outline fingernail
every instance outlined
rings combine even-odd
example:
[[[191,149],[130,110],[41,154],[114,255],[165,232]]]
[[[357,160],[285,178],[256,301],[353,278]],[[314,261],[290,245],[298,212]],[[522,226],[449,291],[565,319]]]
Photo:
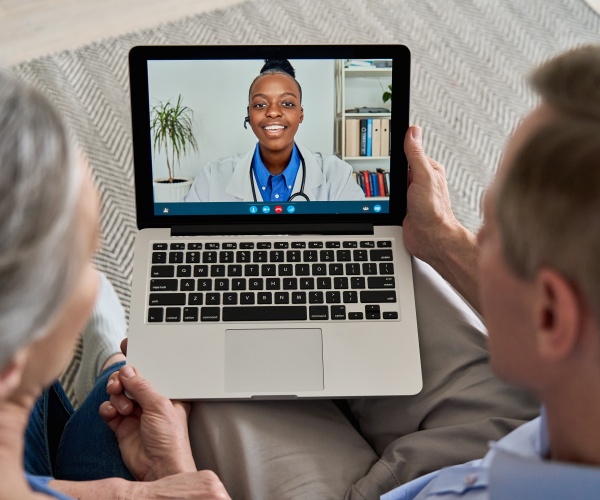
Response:
[[[105,413],[111,413],[114,409],[114,408],[111,404],[107,404],[104,408]]]
[[[135,373],[132,367],[126,365],[126,366],[123,367],[120,372],[123,377],[126,378],[130,378],[134,376],[136,374]]]
[[[421,130],[419,127],[415,126],[413,126],[411,130],[411,134],[413,139],[419,142],[421,141]]]
[[[111,386],[114,382],[114,379],[113,378],[109,378],[107,385],[107,387]]]
[[[118,403],[119,409],[122,413],[123,412],[127,411],[129,407],[129,403],[125,401]]]

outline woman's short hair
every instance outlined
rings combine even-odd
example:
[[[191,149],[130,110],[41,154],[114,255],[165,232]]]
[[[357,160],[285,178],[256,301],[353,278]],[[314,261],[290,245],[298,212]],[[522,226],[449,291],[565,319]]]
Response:
[[[540,268],[547,266],[559,271],[583,293],[600,320],[600,200],[600,45],[583,47],[564,53],[541,66],[531,77],[532,86],[541,96],[543,101],[555,111],[556,117],[532,135],[520,149],[500,186],[495,208],[507,260],[514,271],[525,279],[531,279]]]
[[[77,231],[77,208],[81,171],[76,165],[73,152],[63,121],[42,94],[20,82],[6,72],[0,71],[0,236],[0,352],[0,370],[10,361],[19,348],[44,334],[72,287],[75,273],[81,269],[82,252]]]

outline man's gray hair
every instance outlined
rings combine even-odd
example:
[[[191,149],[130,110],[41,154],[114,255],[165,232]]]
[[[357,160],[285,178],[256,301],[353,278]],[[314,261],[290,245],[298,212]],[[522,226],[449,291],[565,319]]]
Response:
[[[525,279],[531,279],[541,267],[551,267],[561,272],[586,299],[600,321],[600,45],[582,47],[560,55],[539,68],[531,77],[532,86],[557,115],[534,133],[518,152],[500,187],[495,209],[503,241],[505,255],[509,264],[515,272]]]
[[[80,270],[82,256],[76,224],[81,171],[76,165],[74,155],[63,121],[44,96],[20,82],[5,72],[0,72],[0,370],[10,361],[19,348],[45,333],[58,310],[69,294],[74,281],[74,274]]]

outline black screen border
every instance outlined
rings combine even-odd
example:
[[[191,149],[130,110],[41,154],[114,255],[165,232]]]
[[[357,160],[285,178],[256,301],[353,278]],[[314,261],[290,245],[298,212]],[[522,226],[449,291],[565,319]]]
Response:
[[[375,44],[371,45],[235,45],[150,45],[133,47],[129,53],[130,86],[132,121],[133,152],[135,180],[136,215],[138,229],[172,227],[177,225],[276,224],[291,224],[298,222],[313,224],[362,223],[378,225],[401,225],[406,212],[406,193],[408,185],[408,164],[403,148],[404,137],[409,125],[410,81],[411,55],[408,47],[400,44]],[[390,186],[389,213],[357,213],[322,215],[303,214],[301,221],[298,215],[278,214],[244,215],[156,215],[154,211],[152,160],[148,79],[148,60],[188,60],[255,59],[260,60],[265,58],[290,59],[392,59],[393,96],[391,107],[393,126],[391,131]]]

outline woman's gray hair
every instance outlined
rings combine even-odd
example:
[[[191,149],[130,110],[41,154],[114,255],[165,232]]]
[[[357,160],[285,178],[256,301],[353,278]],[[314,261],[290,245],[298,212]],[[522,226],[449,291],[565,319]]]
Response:
[[[4,71],[0,72],[0,369],[7,365],[20,348],[44,334],[71,290],[75,275],[81,268],[82,254],[77,231],[77,209],[81,176],[65,126],[61,118],[42,94],[18,81]]]

